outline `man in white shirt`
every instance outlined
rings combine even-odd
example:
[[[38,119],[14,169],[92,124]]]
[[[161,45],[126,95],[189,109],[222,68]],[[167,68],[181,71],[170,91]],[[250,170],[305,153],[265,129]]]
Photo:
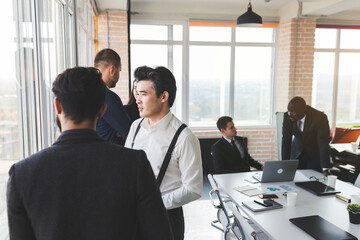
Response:
[[[143,119],[136,120],[132,125],[126,141],[125,146],[136,149],[141,149],[145,151],[149,160],[155,175],[158,179],[159,172],[170,144],[176,132],[183,123],[171,113],[170,108],[173,104],[176,94],[176,82],[172,73],[166,67],[158,67],[154,69],[149,67],[144,66],[136,69],[134,75],[138,82],[137,89],[137,102],[140,114]],[[160,189],[163,201],[168,213],[175,240],[179,239],[184,239],[184,220],[182,206],[201,197],[203,176],[202,175],[202,165],[199,141],[187,126],[180,134],[176,143],[163,179],[160,185]]]

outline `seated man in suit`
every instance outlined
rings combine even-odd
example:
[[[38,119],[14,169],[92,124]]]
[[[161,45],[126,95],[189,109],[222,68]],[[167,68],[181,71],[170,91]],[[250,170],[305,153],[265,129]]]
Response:
[[[250,166],[260,170],[263,168],[262,164],[252,158],[248,152],[247,145],[247,138],[237,136],[237,130],[233,122],[233,118],[226,116],[224,116],[219,118],[217,122],[217,126],[220,131],[224,136],[214,144],[213,144],[211,152],[214,164],[214,169],[216,174],[243,172],[250,171]]]
[[[300,97],[295,97],[288,103],[288,114],[284,114],[282,133],[282,160],[293,159],[299,159],[298,169],[312,169],[316,171],[321,172],[326,176],[328,175],[328,168],[330,168],[330,157],[329,150],[330,132],[329,123],[326,114],[315,109],[307,105],[304,99]]]
[[[105,141],[95,131],[96,123],[106,110],[105,100],[106,88],[99,71],[94,68],[77,67],[70,69],[59,75],[53,84],[55,110],[63,131],[55,143],[51,146],[13,165],[10,170],[7,193],[7,204],[10,239],[44,240],[77,239],[97,240],[102,239],[160,239],[167,240],[172,238],[168,217],[150,164],[143,150],[132,150]]]

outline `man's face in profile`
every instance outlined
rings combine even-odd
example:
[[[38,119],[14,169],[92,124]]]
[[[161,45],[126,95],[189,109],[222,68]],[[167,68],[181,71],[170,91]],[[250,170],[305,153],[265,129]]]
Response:
[[[305,116],[306,113],[305,110],[301,110],[297,109],[294,105],[290,104],[288,106],[288,112],[287,112],[291,121],[294,122],[295,122],[301,119]]]

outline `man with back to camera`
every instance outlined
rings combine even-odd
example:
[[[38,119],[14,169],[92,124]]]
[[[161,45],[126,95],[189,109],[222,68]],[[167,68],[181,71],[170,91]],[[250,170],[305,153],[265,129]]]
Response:
[[[299,161],[298,169],[312,169],[319,172],[322,172],[324,176],[328,176],[328,169],[330,166],[329,143],[330,139],[330,132],[329,123],[326,114],[315,109],[307,105],[304,99],[300,97],[295,97],[288,103],[288,112],[284,115],[282,131],[283,134],[282,139],[282,160],[291,159],[298,159]]]
[[[55,96],[54,102],[57,115],[63,131],[55,143],[51,146],[17,163],[10,168],[7,195],[7,205],[10,239],[45,240],[82,239],[94,240],[105,239],[160,239],[167,240],[172,238],[169,222],[153,172],[144,152],[140,150],[132,150],[110,143],[99,137],[95,131],[96,123],[106,109],[105,101],[106,87],[101,78],[101,74],[96,68],[84,68],[79,67],[66,70],[54,81],[52,90]]]
[[[94,62],[94,66],[100,70],[102,74],[102,78],[108,88],[106,92],[106,98],[105,102],[107,105],[107,110],[99,121],[96,130],[99,135],[106,140],[110,142],[118,144],[123,146],[127,137],[131,123],[130,119],[126,112],[122,102],[119,96],[109,89],[115,87],[117,82],[118,82],[121,69],[121,61],[120,56],[113,50],[108,48],[100,51],[96,54]]]
[[[135,77],[138,81],[137,88],[137,102],[141,118],[137,120],[132,124],[125,146],[131,148],[144,150],[146,153],[159,184],[164,204],[168,211],[171,228],[174,235],[174,239],[179,240],[184,238],[184,219],[182,206],[201,197],[202,187],[202,165],[199,141],[189,128],[187,127],[180,131],[183,127],[182,122],[171,113],[170,108],[174,102],[176,94],[176,82],[172,73],[166,67],[158,67],[154,69],[149,67],[143,66],[135,70]],[[172,153],[167,154],[170,144],[175,138],[176,133],[180,133],[177,140]],[[169,162],[168,167],[164,167],[165,156],[168,156]],[[163,176],[163,180],[161,182],[161,176]]]
[[[250,171],[250,166],[260,170],[263,168],[262,164],[252,158],[248,152],[247,145],[247,138],[243,137],[237,136],[237,130],[235,126],[231,117],[227,116],[221,116],[217,121],[217,126],[219,130],[223,135],[223,137],[213,144],[211,152],[213,160],[215,173],[218,174],[229,173],[246,172]]]

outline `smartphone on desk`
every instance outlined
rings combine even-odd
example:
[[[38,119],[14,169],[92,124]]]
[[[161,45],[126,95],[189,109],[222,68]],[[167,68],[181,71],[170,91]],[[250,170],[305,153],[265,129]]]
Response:
[[[275,194],[266,194],[262,195],[259,195],[259,198],[264,199],[270,199],[277,198],[279,197]]]
[[[273,205],[271,204],[273,203],[269,202],[269,200],[261,200],[257,201],[259,200],[254,200],[254,202],[265,207],[269,207]]]

